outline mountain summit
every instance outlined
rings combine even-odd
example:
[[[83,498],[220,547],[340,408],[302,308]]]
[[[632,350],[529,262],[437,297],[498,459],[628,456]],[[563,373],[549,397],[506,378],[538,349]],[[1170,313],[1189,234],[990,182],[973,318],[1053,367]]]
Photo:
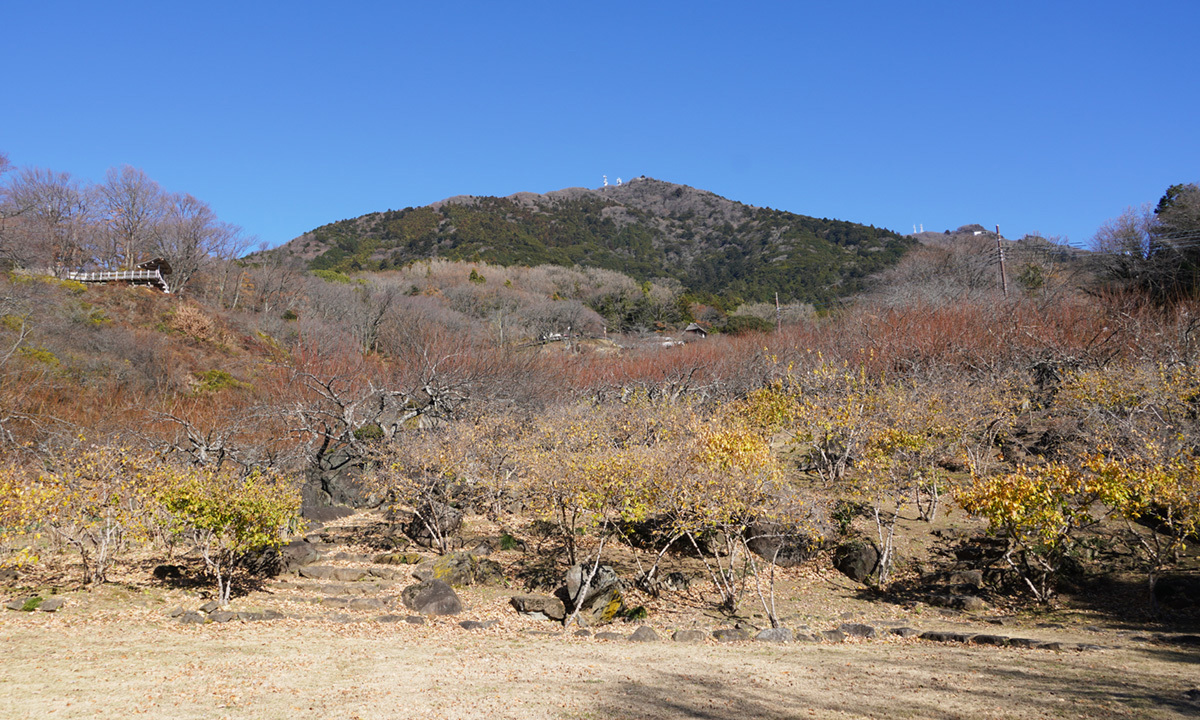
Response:
[[[866,277],[892,265],[916,242],[891,231],[843,221],[816,218],[739,203],[703,190],[640,176],[623,184],[594,189],[572,188],[541,194],[522,192],[506,197],[455,196],[424,207],[378,212],[322,226],[287,243],[279,251],[306,261],[310,268],[348,271],[381,270],[432,257],[515,265],[552,264],[603,268],[620,271],[639,279],[674,278],[693,292],[743,300],[766,301],[777,292],[782,300],[824,304],[862,289]]]

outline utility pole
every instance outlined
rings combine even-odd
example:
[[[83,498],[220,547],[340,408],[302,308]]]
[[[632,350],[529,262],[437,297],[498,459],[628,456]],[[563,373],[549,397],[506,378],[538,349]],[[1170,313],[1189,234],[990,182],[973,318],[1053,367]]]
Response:
[[[781,330],[781,310],[778,291],[775,293],[776,315],[776,330],[777,332]]]
[[[1001,282],[1004,296],[1007,298],[1008,294],[1005,267],[1004,249],[1001,243],[1001,240],[998,223],[996,226],[996,238],[999,257]]]

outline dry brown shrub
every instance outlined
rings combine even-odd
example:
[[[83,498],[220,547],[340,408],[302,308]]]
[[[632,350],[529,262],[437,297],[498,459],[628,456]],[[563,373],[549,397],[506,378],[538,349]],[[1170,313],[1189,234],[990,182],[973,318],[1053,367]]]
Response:
[[[215,320],[197,306],[189,303],[179,305],[169,317],[167,323],[169,329],[200,341],[215,344],[223,344],[227,336]]]

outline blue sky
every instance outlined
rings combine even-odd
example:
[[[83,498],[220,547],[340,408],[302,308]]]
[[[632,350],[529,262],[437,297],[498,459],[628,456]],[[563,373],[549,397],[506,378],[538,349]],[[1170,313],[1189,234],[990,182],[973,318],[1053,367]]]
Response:
[[[0,147],[15,165],[45,167],[98,181],[110,166],[139,166],[169,190],[190,192],[213,206],[220,216],[274,247],[320,224],[377,210],[421,205],[455,194],[495,195],[601,185],[601,179],[645,175],[706,189],[744,203],[910,231],[915,223],[937,231],[976,221],[1014,238],[1033,231],[1085,245],[1100,224],[1130,205],[1156,201],[1170,183],[1200,181],[1200,86],[1194,52],[1200,1],[1129,2],[643,2],[75,3],[15,0],[6,4],[0,31]]]

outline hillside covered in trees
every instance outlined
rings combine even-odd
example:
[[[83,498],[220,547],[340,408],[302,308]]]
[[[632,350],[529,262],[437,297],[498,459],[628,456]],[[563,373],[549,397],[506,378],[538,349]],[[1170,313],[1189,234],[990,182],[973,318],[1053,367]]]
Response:
[[[868,276],[893,265],[916,242],[888,230],[747,205],[683,185],[643,177],[598,189],[573,188],[544,194],[520,193],[505,198],[458,196],[424,207],[378,212],[325,225],[301,236],[276,251],[304,259],[309,268],[344,272],[387,269],[434,257],[508,265],[574,265],[619,271],[640,281],[671,278],[693,293],[724,298],[724,304],[772,300],[777,292],[783,301],[824,305],[864,290]]]

